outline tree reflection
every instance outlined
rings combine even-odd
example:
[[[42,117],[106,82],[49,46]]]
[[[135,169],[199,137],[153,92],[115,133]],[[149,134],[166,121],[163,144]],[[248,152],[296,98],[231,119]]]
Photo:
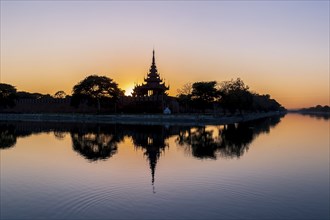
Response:
[[[219,140],[213,137],[213,130],[206,130],[206,129],[205,125],[201,127],[197,127],[192,129],[188,128],[185,129],[181,131],[180,132],[177,138],[177,142],[181,145],[185,145],[185,144],[189,146],[188,151],[190,149],[193,156],[199,158],[206,158],[215,159],[216,157],[215,153],[219,146]]]
[[[233,124],[223,125],[216,129],[209,130],[204,126],[192,128],[187,127],[181,130],[176,140],[179,145],[185,146],[186,150],[191,152],[194,157],[202,159],[215,159],[219,156],[227,158],[240,158],[249,148],[250,143],[261,133],[268,133],[271,128],[280,122],[280,117],[273,117],[249,122]]]
[[[63,140],[69,131],[72,142],[72,149],[89,161],[107,160],[118,152],[118,144],[126,137],[130,137],[135,148],[142,150],[144,157],[148,160],[151,177],[152,190],[155,194],[155,184],[157,164],[160,158],[169,146],[168,139],[172,136],[176,137],[176,144],[184,147],[185,151],[194,157],[200,159],[239,158],[248,150],[251,143],[260,133],[268,133],[271,127],[276,126],[280,121],[280,117],[274,117],[249,122],[215,126],[200,126],[196,127],[184,126],[143,125],[98,124],[60,123],[14,123],[12,124],[0,123],[0,149],[7,149],[15,146],[17,137],[23,137],[42,132],[53,133],[58,140]]]
[[[15,146],[16,144],[17,138],[26,137],[32,135],[33,133],[44,132],[46,131],[42,128],[40,128],[36,127],[34,123],[23,123],[19,122],[15,123],[4,122],[0,122],[0,149],[7,149]]]
[[[66,136],[66,132],[63,132],[61,131],[56,130],[52,133],[54,133],[54,137],[59,140],[63,140],[65,137]]]
[[[15,123],[0,123],[0,149],[6,149],[14,146],[18,137],[23,137],[42,132],[53,132],[57,139],[62,140],[68,132],[70,132],[73,150],[77,152],[85,158],[91,161],[102,160],[108,159],[118,152],[118,144],[126,137],[131,137],[134,147],[142,149],[149,163],[152,179],[152,184],[154,184],[157,163],[159,159],[169,145],[167,139],[172,136],[176,136],[176,142],[186,150],[191,156],[201,159],[217,159],[218,157],[231,158],[240,158],[248,150],[251,143],[260,133],[268,133],[271,127],[276,126],[280,121],[280,117],[273,117],[264,119],[242,123],[217,126],[204,126],[194,127],[151,125],[137,125],[99,124],[51,123],[39,123],[35,122],[29,123],[25,122]]]
[[[320,120],[322,119],[326,121],[330,119],[330,114],[328,113],[308,113],[302,112],[304,113],[300,113],[300,114],[311,117],[311,118],[315,118]]]
[[[104,160],[112,156],[117,153],[117,144],[124,138],[116,132],[115,125],[113,131],[112,129],[106,130],[102,130],[99,126],[94,129],[88,129],[88,131],[85,129],[80,130],[71,132],[72,143],[73,149],[87,159],[93,161],[100,160]]]
[[[254,138],[255,133],[254,132],[253,127],[248,124],[244,123],[239,123],[241,124],[232,124],[226,125],[218,132],[220,132],[221,140],[222,140],[220,145],[219,148],[220,155],[223,157],[232,157],[230,158],[236,157],[238,158],[242,156],[248,149],[249,144],[251,143]]]
[[[15,133],[15,127],[12,125],[0,124],[0,149],[7,149],[12,147],[15,146],[17,139],[17,137]]]

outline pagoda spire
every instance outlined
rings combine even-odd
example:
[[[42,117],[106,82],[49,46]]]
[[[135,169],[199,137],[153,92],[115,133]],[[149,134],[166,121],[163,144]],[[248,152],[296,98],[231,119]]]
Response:
[[[152,62],[152,66],[155,66],[155,52],[153,48],[153,53]]]
[[[148,74],[147,77],[150,80],[157,82],[161,82],[157,69],[155,62],[155,50],[153,49],[152,63]]]
[[[163,79],[161,79],[156,66],[155,57],[155,51],[153,48],[152,55],[152,63],[150,67],[149,71],[144,79],[145,84],[143,82],[141,86],[137,86],[134,88],[135,92],[135,96],[141,96],[139,97],[146,96],[152,96],[167,95],[166,92],[170,88],[164,84],[166,83],[163,83]]]

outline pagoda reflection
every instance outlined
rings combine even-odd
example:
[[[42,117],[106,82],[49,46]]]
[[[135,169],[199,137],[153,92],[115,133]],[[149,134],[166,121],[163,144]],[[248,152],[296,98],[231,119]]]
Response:
[[[126,134],[131,137],[134,147],[139,148],[143,150],[145,156],[149,162],[149,166],[151,171],[151,176],[152,180],[151,180],[153,187],[153,191],[155,194],[154,182],[155,184],[155,178],[156,166],[161,154],[165,152],[165,149],[169,147],[167,140],[170,135],[170,129],[165,127],[161,125],[135,125],[130,127],[126,130]]]
[[[263,133],[269,133],[270,129],[275,126],[281,121],[280,116],[242,123],[213,126],[199,126],[195,127],[187,126],[141,125],[125,124],[101,124],[53,123],[21,122],[14,123],[4,122],[0,123],[0,150],[13,148],[16,144],[18,138],[26,137],[32,134],[45,133],[53,133],[56,140],[64,140],[69,134],[72,142],[72,149],[89,162],[93,162],[101,160],[108,160],[117,153],[120,143],[127,137],[131,138],[133,147],[142,150],[144,156],[148,162],[151,175],[151,181],[153,188],[155,184],[157,164],[159,160],[169,146],[169,138],[174,136],[176,143],[192,156],[198,159],[241,158],[248,151],[251,144],[257,136]]]

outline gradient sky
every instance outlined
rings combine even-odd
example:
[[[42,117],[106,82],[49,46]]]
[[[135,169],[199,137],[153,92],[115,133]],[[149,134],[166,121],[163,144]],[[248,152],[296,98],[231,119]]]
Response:
[[[128,1],[122,2],[106,1],[1,1],[1,82],[12,84],[19,90],[53,94],[61,89],[70,95],[73,86],[90,74],[105,75],[115,80],[122,89],[128,90],[136,83],[141,83],[151,64],[152,48],[156,50],[156,64],[161,75],[170,86],[170,95],[176,95],[177,89],[188,82],[217,80],[219,82],[239,77],[254,91],[264,94],[269,94],[287,108],[307,107],[319,104],[329,106],[329,1],[206,1],[172,1],[168,2],[162,1]]]

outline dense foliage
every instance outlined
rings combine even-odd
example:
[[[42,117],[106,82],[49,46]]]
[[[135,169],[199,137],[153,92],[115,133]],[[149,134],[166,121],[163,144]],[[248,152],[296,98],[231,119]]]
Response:
[[[270,111],[279,111],[284,109],[275,99],[271,99],[269,95],[260,95],[256,93],[252,93],[247,85],[239,78],[235,80],[225,81],[218,84],[216,81],[204,82],[198,82],[191,84],[185,84],[183,88],[178,91],[178,100],[181,105],[184,112],[189,112],[193,111],[197,109],[201,109],[204,111],[208,109],[214,110],[216,106],[220,106],[224,113],[228,112],[232,113],[238,112],[242,114],[244,110],[245,112]],[[189,85],[192,85],[190,91],[189,90]]]
[[[197,82],[192,84],[192,91],[190,96],[192,101],[195,108],[205,109],[206,108],[210,108],[212,103],[216,100],[218,96],[218,92],[216,88],[216,81],[212,81],[208,82]]]
[[[92,75],[87,77],[73,87],[72,101],[72,105],[77,106],[82,102],[86,102],[90,105],[96,105],[99,112],[101,108],[101,104],[112,104],[116,102],[120,96],[124,94],[122,90],[118,88],[118,84],[111,79],[105,76]]]
[[[47,99],[52,98],[51,95],[47,94],[35,93],[31,93],[23,91],[19,91],[18,93],[17,91],[17,99]]]
[[[15,106],[15,99],[17,98],[16,89],[14,86],[8,84],[0,83],[0,108],[12,107]]]
[[[235,80],[225,81],[219,83],[215,81],[188,83],[184,84],[182,88],[178,90],[177,100],[180,112],[192,113],[209,112],[215,113],[234,114],[238,113],[242,114],[246,112],[260,112],[277,111],[286,110],[277,101],[273,99],[267,94],[263,95],[256,93],[250,91],[248,86],[239,78]],[[22,100],[26,99],[33,100],[44,100],[49,103],[53,100],[57,101],[66,100],[70,102],[72,106],[78,107],[81,103],[96,107],[99,113],[101,109],[113,109],[115,113],[119,97],[124,96],[124,91],[119,88],[117,83],[105,76],[90,75],[81,81],[74,86],[72,96],[66,94],[64,91],[60,90],[53,95],[36,93],[31,93],[23,91],[17,92],[14,86],[7,84],[0,84],[0,108],[13,107],[16,100]],[[329,112],[329,106],[317,106],[303,110],[307,111],[324,112]],[[134,112],[137,110],[133,108],[130,112]],[[126,104],[120,103],[121,107]]]
[[[245,85],[243,81],[242,80],[238,78],[237,80],[225,81],[220,84],[220,90],[219,88],[220,96],[220,103],[224,110],[228,110],[232,113],[233,113],[237,110],[239,110],[241,114],[243,110],[251,110],[253,101],[253,96],[251,92],[249,91],[249,87]]]
[[[54,98],[59,99],[63,99],[67,96],[65,92],[61,90],[59,91],[58,91],[54,94]]]
[[[323,113],[330,113],[330,107],[326,105],[324,106],[318,105],[313,107],[307,108],[300,109],[302,110],[300,111],[307,112]]]

